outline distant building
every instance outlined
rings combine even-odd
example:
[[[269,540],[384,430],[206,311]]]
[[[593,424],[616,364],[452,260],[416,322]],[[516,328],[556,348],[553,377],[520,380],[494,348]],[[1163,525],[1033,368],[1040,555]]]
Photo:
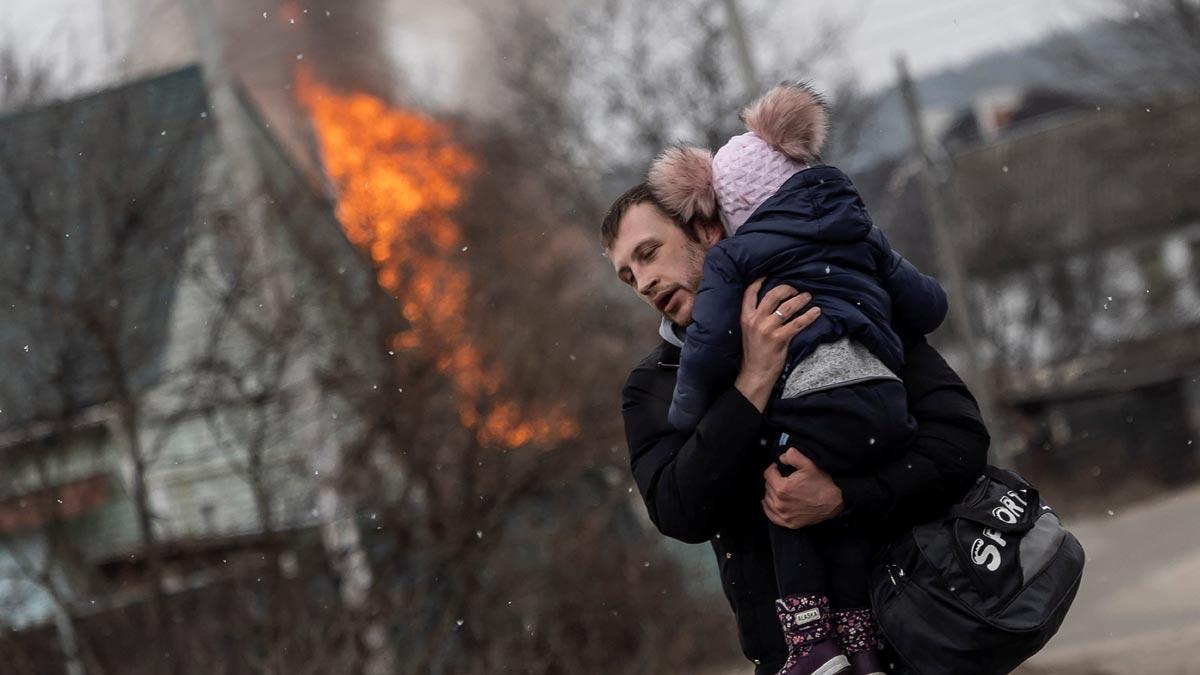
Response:
[[[967,108],[945,130],[949,181],[945,194],[960,259],[969,277],[972,316],[988,348],[997,399],[1007,421],[1008,452],[1031,477],[1070,485],[1081,497],[1124,490],[1134,483],[1162,484],[1194,479],[1200,466],[1200,216],[1200,100],[1165,100],[1146,105],[1109,106],[1046,90],[1031,90]],[[897,248],[924,268],[937,271],[924,210],[914,184],[915,166],[900,158],[861,173],[856,179],[874,216]],[[952,335],[939,336],[949,354],[957,349]]]
[[[975,296],[986,331],[993,337],[999,387],[1005,402],[1041,430],[1025,451],[1026,460],[1072,484],[1081,478],[1103,491],[1132,476],[1166,483],[1192,479],[1198,470],[1196,441],[1200,441],[1200,195],[1195,183],[1200,171],[1200,99],[1114,107],[1096,106],[1061,119],[1061,124],[1018,127],[998,141],[954,156],[954,199],[964,219],[960,239],[976,284]]]

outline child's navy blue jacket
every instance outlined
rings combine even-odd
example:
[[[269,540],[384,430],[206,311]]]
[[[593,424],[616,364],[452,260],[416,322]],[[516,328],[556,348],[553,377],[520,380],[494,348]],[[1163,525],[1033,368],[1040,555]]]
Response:
[[[812,304],[821,308],[821,317],[791,340],[787,364],[793,366],[812,353],[817,346],[847,337],[864,345],[893,372],[899,372],[904,362],[901,336],[917,338],[939,327],[947,311],[947,298],[941,286],[893,251],[880,229],[874,227],[857,191],[846,174],[831,166],[817,166],[796,173],[746,221],[736,234],[717,243],[706,255],[702,281],[693,306],[693,323],[688,327],[669,419],[680,430],[692,430],[708,408],[712,396],[728,387],[736,377],[741,361],[740,313],[743,290],[756,278],[767,277],[761,293],[784,283],[813,295]]]

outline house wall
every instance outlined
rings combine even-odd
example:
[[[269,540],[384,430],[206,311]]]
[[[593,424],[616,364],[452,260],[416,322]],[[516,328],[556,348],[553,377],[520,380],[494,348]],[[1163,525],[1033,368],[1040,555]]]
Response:
[[[258,532],[263,526],[248,469],[251,454],[260,454],[272,528],[283,529],[311,526],[326,518],[317,512],[318,494],[330,492],[330,468],[336,465],[341,446],[357,433],[357,421],[347,404],[319,389],[313,375],[341,359],[362,364],[366,345],[354,338],[366,319],[351,315],[328,275],[330,268],[360,299],[373,288],[373,275],[342,234],[329,203],[293,167],[262,125],[253,119],[254,145],[267,181],[258,209],[232,202],[223,180],[231,173],[211,133],[201,140],[202,169],[179,178],[199,176],[199,200],[187,226],[187,243],[176,262],[180,272],[166,306],[166,332],[153,386],[138,391],[136,440],[148,462],[146,480],[158,537],[165,543]],[[35,476],[35,462],[23,460],[6,464],[10,494],[97,473],[110,477],[108,499],[98,508],[63,525],[85,568],[61,572],[65,592],[82,597],[89,565],[139,550],[141,537],[133,497],[134,465],[130,457],[130,439],[117,412],[109,409],[98,423],[102,432],[91,438],[64,440],[39,458],[52,469]],[[269,328],[273,322],[295,328],[295,339],[275,342],[224,318],[229,316],[227,281],[237,270],[237,247],[222,227],[250,213],[259,213],[265,262],[280,273],[236,303],[236,313]],[[0,540],[0,596],[17,606],[0,616],[0,622],[38,622],[52,618],[47,593],[13,566],[14,559],[38,559],[48,532],[17,532]],[[258,388],[274,394],[262,410],[245,404],[245,393]],[[226,371],[220,376],[205,372],[201,362],[215,353]]]
[[[263,489],[268,496],[272,528],[309,526],[317,520],[317,492],[328,478],[321,475],[323,448],[336,447],[354,432],[353,412],[320,390],[312,375],[335,358],[349,355],[355,319],[338,311],[341,303],[309,259],[298,250],[290,228],[303,227],[330,242],[325,264],[343,257],[343,267],[368,282],[358,269],[363,260],[353,256],[328,203],[317,196],[261,127],[254,126],[255,155],[261,162],[266,203],[252,209],[230,202],[222,179],[229,174],[226,157],[214,154],[206,177],[210,199],[205,203],[189,250],[172,315],[164,371],[183,373],[184,377],[164,381],[147,395],[146,403],[161,419],[173,410],[187,409],[213,395],[209,388],[232,396],[228,383],[195,377],[195,364],[212,352],[238,372],[244,389],[266,388],[282,396],[271,409],[256,413],[233,409],[189,416],[168,434],[149,480],[164,538],[187,538],[236,534],[259,530],[263,526],[247,468],[253,452],[261,455]],[[263,279],[233,312],[258,320],[260,327],[285,326],[297,330],[286,342],[266,343],[235,324],[226,325],[215,338],[211,327],[231,310],[221,305],[223,289],[215,289],[213,280],[228,276],[229,243],[212,224],[222,214],[247,221],[263,265],[283,273]],[[162,432],[162,424],[150,425],[143,432],[144,445]],[[287,211],[270,208],[272,200],[288,200]],[[253,433],[263,433],[255,448]],[[282,359],[277,372],[271,359]]]
[[[1200,477],[1196,440],[1200,437],[1200,324],[1200,223],[1146,237],[1132,233],[1127,241],[1011,273],[974,289],[1000,370],[1008,369],[1002,398],[1017,414],[1008,441],[1017,466],[1059,498],[1081,504],[1097,504],[1107,497],[1132,498],[1151,490]],[[1055,286],[1052,274],[1064,271],[1070,284]],[[1040,390],[1038,394],[1019,393],[1021,388]]]
[[[1002,276],[978,279],[972,285],[971,296],[992,351],[1000,367],[1037,368],[1114,347],[1122,343],[1195,326],[1200,331],[1200,223],[1192,223],[1172,231],[1149,237],[1131,236],[1129,241],[1010,271]]]

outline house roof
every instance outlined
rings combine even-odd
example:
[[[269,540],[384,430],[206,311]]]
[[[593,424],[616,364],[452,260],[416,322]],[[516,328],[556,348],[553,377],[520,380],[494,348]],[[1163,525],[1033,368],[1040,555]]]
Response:
[[[200,69],[190,67],[75,99],[0,117],[0,222],[5,236],[0,241],[0,431],[46,419],[63,419],[124,393],[134,394],[158,380],[188,232],[202,187],[202,167],[213,136]]]
[[[1069,123],[1045,127],[955,156],[952,190],[959,212],[958,243],[966,249],[966,265],[973,273],[988,276],[1077,252],[1103,249],[1138,236],[1150,236],[1171,230],[1200,218],[1200,190],[1195,189],[1195,177],[1200,174],[1200,99],[1161,101],[1155,104],[1093,109],[1079,115]]]
[[[1200,219],[1200,193],[1193,184],[1200,173],[1200,99],[1162,99],[1151,104],[1083,105],[1083,99],[1046,90],[1029,91],[997,142],[955,146],[949,191],[950,224],[969,274],[986,278],[1073,253],[1106,248],[1134,238],[1164,233]],[[916,182],[917,163],[895,156],[852,174],[876,222],[884,229],[893,244],[924,271],[937,273],[927,219]]]

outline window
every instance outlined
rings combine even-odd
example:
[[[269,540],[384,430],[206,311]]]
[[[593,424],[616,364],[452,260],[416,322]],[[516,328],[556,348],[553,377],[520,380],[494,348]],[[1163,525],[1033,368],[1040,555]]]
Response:
[[[1188,242],[1190,256],[1191,270],[1191,277],[1193,284],[1200,288],[1200,238],[1196,238]]]
[[[1149,307],[1153,309],[1159,308],[1167,304],[1170,299],[1173,286],[1171,276],[1166,267],[1161,252],[1161,247],[1156,244],[1151,247],[1142,250],[1138,255],[1138,263],[1145,287]]]

